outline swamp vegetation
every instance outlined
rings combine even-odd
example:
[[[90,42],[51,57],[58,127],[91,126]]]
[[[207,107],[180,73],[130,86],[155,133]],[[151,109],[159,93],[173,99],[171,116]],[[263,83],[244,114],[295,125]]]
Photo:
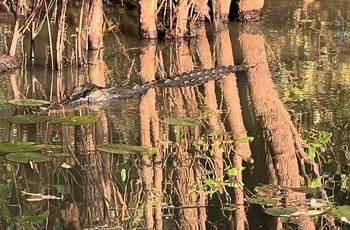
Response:
[[[198,13],[197,3],[207,6],[205,1],[141,1],[141,7],[153,7],[151,12],[142,10],[139,17],[136,5],[104,1],[49,1],[37,0],[28,5],[26,1],[11,1],[0,15],[0,41],[2,52],[17,59],[19,68],[0,74],[0,229],[293,229],[347,229],[349,224],[349,107],[350,74],[349,65],[349,19],[350,6],[347,1],[330,2],[297,0],[285,2],[274,0],[266,1],[260,22],[228,22],[228,14],[217,14],[219,5],[208,7],[206,13]],[[249,67],[247,71],[228,75],[219,80],[186,87],[151,87],[145,95],[103,103],[74,105],[59,105],[76,86],[89,82],[102,86],[124,87],[169,78],[187,72],[227,66],[243,62]],[[191,19],[207,19],[196,26],[195,37],[189,36],[180,27],[180,11],[173,11],[178,4],[193,12],[186,15],[186,28],[191,28]],[[153,12],[164,17],[148,30],[143,30],[142,18]],[[138,36],[157,38],[162,33],[165,39],[153,40],[141,40]],[[220,17],[226,20],[213,20]]]

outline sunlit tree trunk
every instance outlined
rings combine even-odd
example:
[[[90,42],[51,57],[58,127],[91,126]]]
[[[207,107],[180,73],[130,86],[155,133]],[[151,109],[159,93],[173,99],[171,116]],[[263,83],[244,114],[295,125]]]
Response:
[[[238,89],[237,84],[236,75],[232,73],[223,78],[221,86],[224,99],[227,109],[227,117],[229,126],[233,134],[234,141],[247,137],[247,132],[244,125]],[[234,59],[232,49],[232,45],[230,37],[229,30],[225,30],[217,33],[217,48],[219,65],[223,66],[234,65]],[[244,196],[242,188],[237,188],[234,190],[235,196],[235,203],[239,205],[235,213],[235,229],[240,230],[244,230],[245,228],[246,219],[244,207]],[[247,160],[251,155],[249,143],[234,143],[234,152],[232,159],[234,169],[235,168],[241,168],[243,159]],[[239,174],[234,177],[238,183],[242,183],[242,174]]]
[[[237,4],[238,6],[238,20],[241,21],[247,22],[258,21],[260,18],[262,9],[264,4],[264,0],[239,0]]]
[[[21,23],[21,19],[22,15],[24,15],[26,10],[27,10],[25,1],[21,0],[16,4],[12,1],[11,3],[12,11],[14,15],[15,19],[15,21],[11,43],[8,54],[11,56],[15,55],[19,39],[28,28],[36,16],[37,13],[40,8],[43,1],[44,0],[38,0],[33,4],[31,12],[27,15],[23,23]]]
[[[162,229],[162,222],[160,221],[162,214],[161,215],[160,205],[155,207],[156,214],[154,217],[153,209],[154,205],[153,202],[154,197],[149,195],[152,191],[156,191],[154,195],[159,197],[155,199],[161,199],[162,187],[158,180],[162,180],[162,172],[152,160],[152,156],[144,155],[142,157],[142,168],[144,187],[144,194],[146,198],[146,204],[144,209],[145,225],[145,229],[154,229],[154,225],[156,224],[156,229]],[[154,87],[148,91],[146,95],[142,97],[140,104],[140,141],[142,146],[148,147],[152,147],[151,136],[151,119],[153,124],[155,127],[155,133],[157,140],[159,137],[158,116],[156,112],[155,105],[156,96]],[[155,73],[155,56],[156,46],[153,44],[145,44],[142,48],[140,60],[141,62],[141,77],[144,82],[151,81],[154,79]],[[159,157],[160,152],[158,152],[156,157]],[[158,181],[155,181],[156,177]],[[155,188],[156,184],[158,188]]]
[[[218,31],[227,28],[229,19],[229,15],[231,0],[213,0],[214,20],[215,30]]]
[[[176,8],[175,15],[176,20],[175,23],[175,29],[174,33],[176,34],[172,35],[176,38],[182,38],[188,33],[188,29],[187,25],[188,19],[189,10],[192,3],[191,1],[185,0],[179,0],[178,4]]]
[[[158,37],[158,33],[156,24],[157,18],[157,1],[155,0],[140,0],[140,33],[142,38],[153,39],[157,38]]]
[[[299,187],[301,184],[299,173],[298,157],[306,161],[308,158],[307,154],[303,153],[304,149],[296,147],[300,145],[300,140],[295,133],[295,128],[288,113],[279,97],[278,93],[272,80],[268,65],[265,48],[265,39],[259,31],[244,31],[240,33],[239,38],[247,64],[254,67],[249,69],[247,74],[251,97],[251,101],[253,105],[256,116],[260,118],[263,129],[267,158],[270,180],[270,184],[275,185],[279,185],[289,187]],[[289,204],[296,201],[301,202],[306,199],[303,193],[288,192],[286,198],[286,203]],[[310,225],[312,222],[310,216],[304,219],[300,218],[294,221],[300,226],[306,226],[311,230],[315,228]]]
[[[64,45],[66,38],[66,30],[65,26],[66,22],[66,14],[67,4],[68,0],[63,0],[61,8],[61,13],[59,21],[58,28],[56,44],[56,49],[57,55],[56,59],[57,63],[57,67],[58,69],[62,69],[63,61],[63,52],[65,47]]]
[[[92,0],[90,3],[90,14],[91,18],[90,23],[90,31],[88,37],[88,45],[89,50],[95,50],[100,48],[103,47],[103,5],[102,0]]]
[[[198,14],[198,18],[199,20],[203,20],[206,18],[204,17],[210,18],[209,11],[210,13],[210,9],[208,5],[208,0],[196,0],[194,3],[194,8],[195,12]]]

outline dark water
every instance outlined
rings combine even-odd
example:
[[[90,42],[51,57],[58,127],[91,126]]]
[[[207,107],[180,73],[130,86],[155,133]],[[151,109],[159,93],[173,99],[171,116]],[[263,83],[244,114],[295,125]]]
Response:
[[[11,226],[38,229],[154,229],[245,229],[312,229],[331,228],[332,224],[347,230],[347,225],[331,219],[307,216],[286,218],[269,216],[262,211],[269,206],[252,204],[247,198],[257,196],[256,186],[272,184],[274,187],[262,192],[267,199],[272,197],[284,206],[296,206],[304,211],[307,198],[327,198],[342,205],[348,204],[349,122],[349,85],[350,7],[348,1],[268,1],[265,5],[262,21],[256,24],[242,24],[231,22],[228,31],[214,34],[210,24],[206,25],[207,31],[201,39],[180,43],[161,41],[152,45],[138,39],[137,22],[131,10],[112,5],[108,8],[106,17],[120,26],[114,32],[106,34],[100,57],[90,56],[96,65],[91,64],[79,69],[67,65],[60,71],[52,70],[47,32],[45,25],[37,41],[35,65],[28,61],[14,73],[0,76],[0,99],[7,100],[19,97],[59,101],[72,91],[73,87],[91,81],[99,85],[110,86],[132,82],[136,84],[193,70],[231,64],[230,59],[239,63],[244,59],[250,64],[255,61],[245,43],[258,47],[259,63],[269,63],[269,72],[263,76],[264,69],[258,65],[249,72],[229,76],[219,81],[190,87],[150,89],[145,96],[89,106],[71,106],[42,111],[31,108],[16,107],[6,103],[0,104],[0,142],[7,143],[29,141],[57,147],[45,148],[42,152],[50,157],[48,162],[27,164],[12,163],[4,155],[0,162],[0,203],[1,229]],[[46,114],[52,118],[87,115],[100,118],[97,123],[78,126],[65,126],[60,123],[48,122],[31,125],[13,124],[7,120],[16,114]],[[119,144],[148,147],[148,153],[113,154],[101,150],[102,144]],[[0,44],[8,44],[11,34],[9,24],[12,20],[2,12]],[[301,142],[296,141],[309,155],[315,154],[313,165],[298,154],[297,144],[288,142],[291,133],[293,126]],[[304,192],[296,194],[286,188],[311,185],[319,180],[323,193]],[[169,124],[169,118],[191,118],[195,125],[179,126]],[[74,31],[74,20],[77,16],[72,12],[68,18],[73,27],[66,32]],[[72,56],[72,47],[67,45],[67,58]],[[259,73],[258,69],[266,83],[259,84]],[[29,49],[25,42],[24,53]],[[276,89],[278,96],[271,94]],[[294,150],[282,148],[292,146]],[[284,195],[277,194],[280,189]],[[330,140],[324,141],[330,135]]]

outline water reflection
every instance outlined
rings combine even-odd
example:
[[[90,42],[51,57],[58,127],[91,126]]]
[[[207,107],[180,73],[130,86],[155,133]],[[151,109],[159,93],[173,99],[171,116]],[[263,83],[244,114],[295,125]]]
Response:
[[[296,206],[300,212],[309,207],[308,196],[303,192],[285,189],[315,183],[327,170],[327,188],[312,197],[330,198],[328,185],[339,188],[339,174],[347,175],[347,164],[338,164],[348,160],[347,97],[348,92],[347,17],[338,6],[347,7],[345,3],[327,3],[312,1],[282,3],[269,1],[265,10],[265,20],[262,24],[242,25],[232,24],[231,29],[214,34],[204,28],[199,29],[197,43],[160,43],[132,41],[128,43],[128,37],[120,34],[106,34],[105,47],[100,53],[89,53],[88,66],[84,69],[66,67],[57,73],[46,67],[21,69],[15,73],[2,77],[0,95],[4,101],[21,97],[60,101],[76,86],[88,81],[103,86],[123,84],[130,81],[140,84],[194,70],[231,65],[241,54],[250,68],[247,73],[231,74],[218,81],[210,81],[190,87],[152,88],[142,97],[123,99],[100,105],[58,107],[44,111],[33,108],[16,107],[0,101],[0,142],[32,141],[50,146],[41,151],[50,156],[50,162],[25,164],[11,163],[4,155],[1,163],[1,202],[5,227],[14,224],[24,227],[44,228],[42,221],[46,219],[45,211],[50,210],[48,228],[80,229],[99,226],[116,226],[116,228],[168,229],[279,229],[283,227],[304,226],[314,229],[327,223],[317,223],[309,216],[290,217],[287,221],[279,217],[267,217],[258,206],[248,204],[245,198],[253,196],[254,187],[261,184],[271,184],[280,190],[264,192],[267,198],[273,197],[285,206]],[[11,115],[32,113],[48,114],[52,119],[59,117],[91,115],[100,118],[98,123],[78,126],[65,126],[59,123],[48,122],[32,125],[16,125],[6,121]],[[100,145],[117,143],[148,147],[149,153],[113,154],[97,150]],[[311,142],[321,136],[323,132],[333,133],[333,145],[325,144],[315,149],[317,158],[309,157]],[[201,125],[176,126],[166,123],[167,118],[185,118],[194,118]],[[27,200],[33,194],[45,194],[37,201]],[[327,158],[321,168],[314,161]],[[25,222],[30,216],[34,223]],[[8,208],[12,218],[6,214]],[[281,189],[285,194],[277,194]]]

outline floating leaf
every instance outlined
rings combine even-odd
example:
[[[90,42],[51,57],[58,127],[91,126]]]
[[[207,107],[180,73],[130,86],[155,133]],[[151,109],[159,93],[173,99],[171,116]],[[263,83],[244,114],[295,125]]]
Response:
[[[11,197],[11,191],[10,187],[4,184],[0,184],[0,199],[5,199]]]
[[[11,153],[5,156],[6,159],[12,162],[21,163],[28,163],[30,160],[36,162],[45,162],[49,160],[49,158],[48,156],[41,153],[35,152],[17,152],[15,153]]]
[[[306,213],[306,215],[311,216],[315,216],[320,215],[326,212],[326,210],[320,210],[317,209],[313,210],[308,210]]]
[[[170,125],[179,126],[195,126],[200,124],[200,121],[196,119],[185,117],[181,118],[167,118],[163,121],[166,123]]]
[[[0,105],[4,105],[3,104],[7,103],[7,100],[4,99],[0,99]]]
[[[45,148],[45,145],[38,145],[34,142],[17,142],[13,143],[1,143],[0,146],[0,153],[26,152],[34,152]]]
[[[305,186],[300,186],[302,187],[296,187],[292,188],[294,187],[288,188],[291,190],[295,192],[303,193],[308,194],[314,194],[319,192],[320,191],[316,188],[313,188]]]
[[[50,104],[50,102],[44,100],[28,99],[13,99],[15,100],[10,100],[9,103],[14,105],[23,106],[40,106]]]
[[[344,219],[350,220],[350,206],[348,205],[342,205],[344,206],[335,207],[337,208],[332,208],[329,212],[331,215],[343,221],[344,220],[346,220]]]
[[[275,207],[267,208],[263,211],[267,214],[273,216],[288,217],[292,215],[296,212],[297,212],[296,208],[292,207],[283,207],[277,206],[279,207]]]
[[[19,115],[13,116],[8,119],[9,122],[16,124],[33,124],[46,122],[50,120],[51,118],[48,116],[41,116],[32,114],[28,114],[26,115]]]
[[[277,200],[276,199],[260,196],[256,196],[258,197],[249,197],[248,196],[247,201],[252,204],[265,205],[275,205],[277,204]]]
[[[65,117],[52,119],[52,123],[62,123],[62,125],[72,126],[79,125],[90,124],[95,123],[99,121],[99,118],[94,116],[69,116]]]
[[[64,149],[64,147],[63,146],[55,145],[45,145],[45,149]]]
[[[140,146],[136,146],[123,144],[107,144],[103,145],[98,145],[96,146],[97,150],[109,153],[118,154],[133,154],[136,152],[146,152],[148,149],[144,147]]]

